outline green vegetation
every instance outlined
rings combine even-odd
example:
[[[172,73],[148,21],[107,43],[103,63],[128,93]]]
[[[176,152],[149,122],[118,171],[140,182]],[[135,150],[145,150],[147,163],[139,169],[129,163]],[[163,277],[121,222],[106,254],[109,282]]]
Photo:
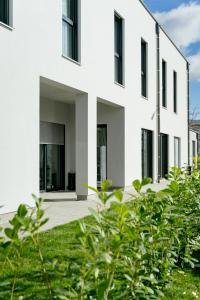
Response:
[[[200,299],[200,281],[199,274],[192,269],[197,261],[200,249],[200,180],[198,171],[194,170],[190,177],[184,170],[173,168],[169,175],[170,183],[167,189],[156,193],[149,189],[144,194],[141,188],[151,180],[147,178],[142,181],[137,180],[133,182],[133,186],[137,193],[130,196],[130,202],[123,202],[124,193],[120,189],[108,195],[106,191],[109,187],[109,181],[103,182],[101,191],[94,190],[98,195],[103,205],[96,210],[91,211],[92,216],[53,229],[44,233],[39,233],[41,226],[48,221],[44,219],[44,213],[41,207],[42,203],[40,199],[36,199],[36,213],[27,211],[24,205],[20,206],[16,215],[11,222],[12,227],[4,231],[9,241],[1,240],[0,245],[0,299],[89,299],[93,300],[120,299]],[[111,198],[115,200],[111,204],[109,209],[104,209],[106,204]],[[23,231],[29,234],[29,238],[20,238]]]

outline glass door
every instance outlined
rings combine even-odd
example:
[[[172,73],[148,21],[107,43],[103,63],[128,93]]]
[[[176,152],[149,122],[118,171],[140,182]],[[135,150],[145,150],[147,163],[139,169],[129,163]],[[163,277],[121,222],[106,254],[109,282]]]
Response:
[[[64,190],[65,188],[65,175],[64,168],[65,164],[64,153],[64,145],[42,144],[40,146],[40,190],[45,191],[53,191]]]
[[[100,187],[101,183],[105,180],[107,179],[107,125],[98,125],[97,130],[97,186]]]
[[[152,131],[148,130],[142,129],[142,178],[147,177],[153,178],[153,140],[153,136]]]

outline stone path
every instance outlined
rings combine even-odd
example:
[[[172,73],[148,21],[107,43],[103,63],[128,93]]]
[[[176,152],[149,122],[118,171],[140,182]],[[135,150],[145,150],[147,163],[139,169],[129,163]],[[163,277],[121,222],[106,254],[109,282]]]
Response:
[[[96,208],[100,202],[95,195],[91,195],[88,200],[76,201],[75,193],[46,193],[41,195],[44,196],[42,197],[49,200],[43,203],[43,207],[45,211],[45,216],[49,218],[49,222],[43,227],[43,230],[47,230],[59,225],[62,225],[81,218],[86,216],[90,214],[89,208]],[[13,217],[14,213],[0,215],[0,226],[5,227],[9,225],[8,221]],[[152,184],[145,187],[145,189],[151,187],[153,190],[158,191],[166,187],[168,181],[164,181],[159,184]],[[132,187],[126,189],[127,192],[133,192]]]

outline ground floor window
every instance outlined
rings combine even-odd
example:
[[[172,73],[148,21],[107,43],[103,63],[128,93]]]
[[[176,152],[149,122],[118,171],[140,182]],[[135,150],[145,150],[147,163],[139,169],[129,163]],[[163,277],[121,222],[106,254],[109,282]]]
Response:
[[[180,138],[176,137],[174,137],[174,166],[179,167],[180,167],[181,163],[180,162]]]
[[[100,186],[103,181],[107,179],[107,125],[98,125],[97,128],[97,186]]]
[[[9,7],[10,1],[8,0],[0,0],[0,22],[4,23],[8,25],[9,25]]]
[[[161,133],[160,141],[161,145],[161,177],[165,179],[168,174],[169,169],[168,162],[169,157],[168,152],[169,151],[168,146],[168,135],[166,134]]]
[[[153,132],[149,130],[143,129],[142,130],[142,178],[147,177],[153,178]]]
[[[196,141],[192,141],[192,156],[195,157],[196,155]]]

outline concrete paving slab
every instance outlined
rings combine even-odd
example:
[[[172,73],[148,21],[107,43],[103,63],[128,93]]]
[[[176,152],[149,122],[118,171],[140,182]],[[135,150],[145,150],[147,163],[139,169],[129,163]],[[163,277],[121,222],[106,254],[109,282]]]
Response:
[[[88,200],[77,201],[75,200],[70,200],[74,193],[70,193],[70,195],[61,195],[62,193],[48,193],[40,196],[47,200],[43,204],[43,208],[45,211],[45,217],[49,218],[49,222],[43,227],[43,230],[48,230],[56,226],[62,225],[70,222],[84,217],[90,215],[89,208],[96,208],[100,203],[100,202],[96,195],[92,195],[88,197]],[[148,188],[158,191],[166,187],[168,181],[164,180],[159,184],[151,184],[146,186],[143,190],[144,192]],[[5,227],[9,226],[9,220],[14,216],[14,212],[9,214],[0,215],[0,226]],[[127,193],[135,193],[131,187],[127,187],[126,190]],[[126,194],[125,199],[129,198],[129,194]]]

